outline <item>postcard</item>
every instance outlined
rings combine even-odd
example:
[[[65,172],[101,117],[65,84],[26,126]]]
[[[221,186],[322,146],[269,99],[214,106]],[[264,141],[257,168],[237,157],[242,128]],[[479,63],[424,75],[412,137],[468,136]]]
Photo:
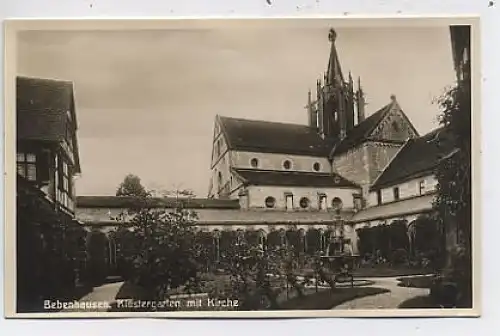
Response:
[[[308,18],[49,20],[6,20],[5,106],[6,316],[13,318],[116,317],[242,317],[480,316],[479,197],[479,115],[479,19],[474,17],[402,17],[396,18],[312,17]]]

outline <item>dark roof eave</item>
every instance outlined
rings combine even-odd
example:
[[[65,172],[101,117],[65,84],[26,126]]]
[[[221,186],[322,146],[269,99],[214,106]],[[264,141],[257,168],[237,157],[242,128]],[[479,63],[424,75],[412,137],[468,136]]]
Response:
[[[249,146],[235,146],[228,149],[235,151],[254,152],[272,154],[286,154],[290,155],[309,156],[315,157],[328,158],[329,151],[327,148],[323,150],[324,149],[319,149],[316,151],[312,150],[310,151],[304,150],[288,149],[290,150],[283,149],[277,150],[277,149],[261,147],[253,146],[255,147]]]
[[[143,199],[135,197],[123,196],[78,196],[76,204],[77,208],[128,208],[137,206],[144,202],[144,205],[152,208],[157,208],[172,209],[180,206],[186,209],[239,209],[239,204],[238,200],[225,200],[203,199],[196,198],[192,199],[185,199],[177,200],[173,198],[164,199],[160,198],[151,198]]]

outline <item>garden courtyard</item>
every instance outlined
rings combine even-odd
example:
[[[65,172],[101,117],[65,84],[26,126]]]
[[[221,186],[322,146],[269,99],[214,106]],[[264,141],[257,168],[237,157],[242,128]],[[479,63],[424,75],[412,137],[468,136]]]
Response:
[[[303,294],[299,294],[291,288],[287,288],[280,294],[278,310],[344,310],[361,309],[365,310],[380,309],[421,308],[422,298],[429,298],[432,275],[410,275],[398,277],[393,276],[383,277],[371,277],[355,278],[353,282],[338,283],[334,289],[324,284],[315,286],[314,282],[304,288]],[[81,298],[79,303],[92,302],[109,302],[111,306],[98,309],[99,312],[114,311],[130,311],[129,308],[120,307],[120,301],[133,300],[145,300],[147,296],[141,288],[119,278],[111,278],[104,284],[94,288],[91,292]],[[217,309],[207,307],[210,299],[210,293],[198,293],[190,295],[172,295],[171,299],[177,297],[186,300],[190,298],[201,298],[202,305],[194,308],[180,310],[232,310],[236,307],[221,307]],[[228,282],[228,276],[214,276],[210,282],[217,285]],[[79,312],[83,309],[74,308],[62,310],[66,312]]]

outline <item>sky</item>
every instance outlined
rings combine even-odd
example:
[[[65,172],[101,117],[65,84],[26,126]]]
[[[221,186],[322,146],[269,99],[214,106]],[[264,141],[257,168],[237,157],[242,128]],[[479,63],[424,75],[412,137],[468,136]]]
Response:
[[[124,176],[130,173],[138,175],[146,187],[152,189],[192,189],[198,197],[207,197],[210,174],[210,162],[214,120],[217,115],[303,124],[307,123],[306,105],[308,89],[315,90],[316,80],[322,78],[327,66],[330,47],[328,36],[331,22],[308,20],[292,25],[268,24],[264,26],[240,24],[229,27],[222,25],[209,27],[182,25],[160,30],[109,30],[23,31],[18,34],[17,65],[18,75],[74,81],[80,155],[82,172],[76,181],[77,195],[113,195]],[[360,76],[367,103],[365,112],[369,115],[388,103],[392,93],[421,135],[438,126],[439,109],[433,100],[455,81],[448,27],[337,27],[337,48],[344,75],[351,71],[354,78]]]

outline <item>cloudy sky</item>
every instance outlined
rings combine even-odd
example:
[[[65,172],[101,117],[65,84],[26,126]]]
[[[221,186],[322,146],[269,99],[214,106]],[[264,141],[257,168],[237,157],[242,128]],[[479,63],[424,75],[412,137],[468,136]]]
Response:
[[[17,66],[19,75],[70,80],[74,82],[79,129],[78,134],[83,175],[77,180],[77,194],[82,195],[112,195],[127,173],[138,174],[147,187],[170,189],[177,187],[193,189],[198,196],[205,197],[208,191],[209,170],[214,117],[218,114],[228,116],[306,124],[305,106],[308,88],[314,89],[316,81],[326,69],[330,46],[327,35],[332,22],[308,20],[290,25],[268,23],[264,26],[240,24],[229,27],[222,25],[207,28],[176,25],[170,29],[119,31],[24,31],[19,33]],[[454,80],[448,27],[345,27],[337,29],[337,47],[345,75],[350,70],[355,78],[360,75],[367,98],[367,115],[388,103],[391,94],[395,94],[401,106],[420,133],[424,134],[437,126],[438,107],[433,102]]]

